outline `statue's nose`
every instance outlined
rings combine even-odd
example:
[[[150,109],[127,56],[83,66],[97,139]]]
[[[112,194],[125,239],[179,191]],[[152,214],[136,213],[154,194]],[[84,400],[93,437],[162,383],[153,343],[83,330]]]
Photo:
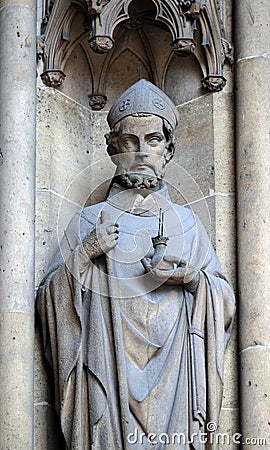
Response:
[[[144,139],[138,139],[137,146],[137,151],[140,155],[141,156],[148,156],[147,145],[147,144]]]

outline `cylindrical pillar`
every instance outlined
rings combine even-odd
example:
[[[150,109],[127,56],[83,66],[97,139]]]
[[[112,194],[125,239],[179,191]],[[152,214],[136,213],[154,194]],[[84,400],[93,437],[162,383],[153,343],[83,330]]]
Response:
[[[0,450],[33,449],[33,356],[34,280],[34,251],[35,175],[35,133],[36,35],[36,0],[0,0],[0,182],[0,425]]]
[[[253,448],[262,448],[256,439],[267,439],[270,446],[270,427],[269,423],[270,411],[270,277],[270,91],[269,87],[270,77],[270,9],[269,0],[247,0],[235,2],[236,86],[236,148],[237,170],[238,212],[238,257],[240,301],[239,310],[240,372],[241,398],[240,414],[242,426],[243,442],[253,439]]]

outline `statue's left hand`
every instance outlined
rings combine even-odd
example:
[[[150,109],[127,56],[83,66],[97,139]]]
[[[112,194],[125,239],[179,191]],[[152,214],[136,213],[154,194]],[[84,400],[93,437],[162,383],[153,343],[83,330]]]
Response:
[[[145,257],[141,261],[146,271],[152,276],[163,284],[166,285],[181,285],[193,294],[196,290],[199,282],[199,275],[198,271],[193,268],[193,266],[189,265],[184,261],[180,262],[176,268],[172,270],[164,269],[156,267],[152,267],[150,262]]]

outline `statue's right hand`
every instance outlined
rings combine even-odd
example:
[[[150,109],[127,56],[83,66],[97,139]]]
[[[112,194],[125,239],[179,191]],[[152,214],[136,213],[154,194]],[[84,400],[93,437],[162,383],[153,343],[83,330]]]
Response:
[[[89,258],[92,259],[96,258],[110,251],[117,243],[118,238],[119,234],[119,228],[118,224],[111,221],[107,221],[103,223],[98,222],[92,231],[84,238],[83,242],[83,246]]]

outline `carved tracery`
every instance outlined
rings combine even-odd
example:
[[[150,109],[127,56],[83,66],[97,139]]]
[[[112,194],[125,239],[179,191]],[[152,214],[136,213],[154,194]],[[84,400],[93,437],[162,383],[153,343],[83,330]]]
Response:
[[[116,40],[116,30],[120,25],[130,29],[142,29],[145,15],[145,11],[136,7],[136,0],[46,0],[44,4],[44,18],[41,32],[44,36],[44,47],[43,51],[44,65],[44,71],[41,78],[49,86],[58,86],[65,80],[64,67],[68,56],[74,46],[74,41],[78,44],[84,40],[88,40],[90,48],[96,53],[106,55],[114,48]],[[226,83],[223,73],[224,59],[231,60],[231,47],[222,34],[222,21],[219,0],[148,0],[154,10],[153,22],[169,31],[171,36],[171,48],[177,56],[184,57],[194,54],[200,66],[202,74],[202,86],[211,91],[220,91]],[[73,25],[79,14],[81,18],[81,26],[76,28],[76,33],[72,32]],[[93,88],[92,95],[105,95],[105,92],[97,92],[98,88],[97,86]],[[39,58],[41,58],[41,49],[39,44]]]

